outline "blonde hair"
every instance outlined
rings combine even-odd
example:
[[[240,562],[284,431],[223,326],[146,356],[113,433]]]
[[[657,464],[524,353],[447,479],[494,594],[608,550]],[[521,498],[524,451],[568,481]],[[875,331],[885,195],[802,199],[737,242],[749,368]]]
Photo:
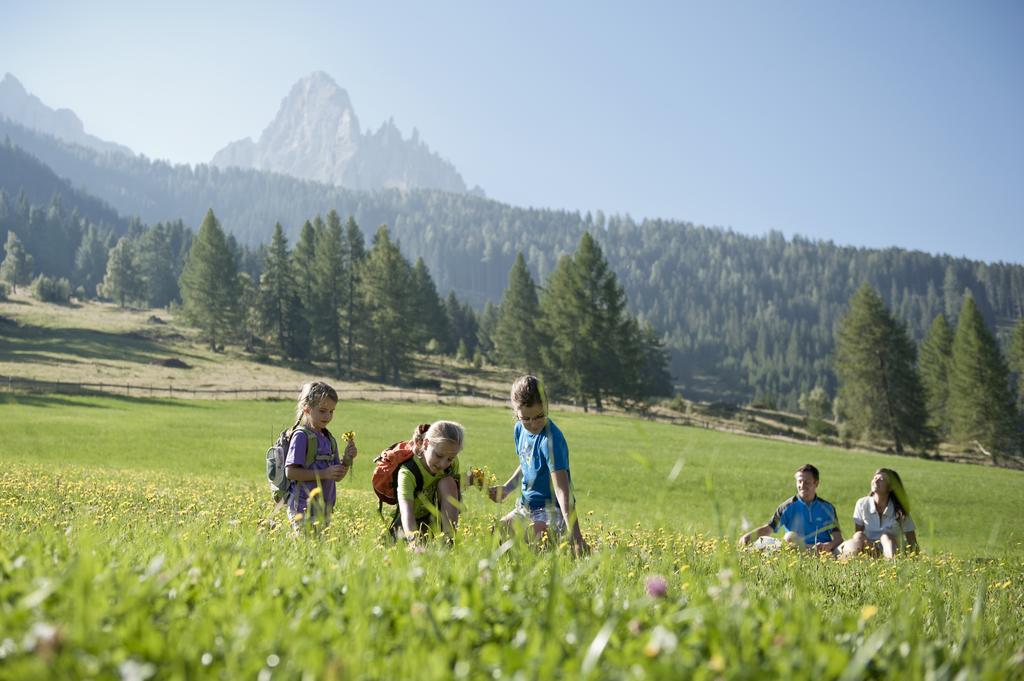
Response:
[[[296,414],[296,421],[291,430],[293,430],[305,421],[307,414],[307,409],[311,409],[319,407],[324,401],[328,399],[336,403],[338,400],[338,395],[335,389],[325,382],[319,381],[312,381],[304,384],[301,388],[297,403]]]
[[[429,424],[420,424],[414,430],[412,438],[415,453],[421,454],[424,447],[424,441],[428,440],[434,443],[444,441],[454,443],[461,453],[464,440],[464,427],[456,422],[442,420]]]

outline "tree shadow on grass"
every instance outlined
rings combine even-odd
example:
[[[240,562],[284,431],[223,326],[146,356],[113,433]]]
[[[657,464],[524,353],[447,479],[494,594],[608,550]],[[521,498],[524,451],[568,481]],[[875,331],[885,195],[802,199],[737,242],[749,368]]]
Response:
[[[44,408],[61,407],[69,407],[107,409],[107,406],[74,399],[75,396],[70,395],[5,393],[0,395],[0,406],[7,405],[12,405]]]
[[[103,360],[119,360],[140,363],[146,363],[165,358],[170,354],[201,360],[199,355],[184,353],[177,349],[173,351],[157,342],[135,332],[115,333],[86,329],[64,328],[51,328],[23,325],[12,326],[5,325],[5,337],[0,343],[0,361],[27,362],[46,364],[92,363]]]
[[[166,407],[197,408],[198,404],[192,404],[189,400],[146,397],[134,397],[89,390],[78,390],[70,394],[38,393],[0,393],[0,405],[15,405],[45,408],[61,406],[84,408],[108,409],[112,407],[110,406],[75,398],[88,398],[99,397],[113,401]]]

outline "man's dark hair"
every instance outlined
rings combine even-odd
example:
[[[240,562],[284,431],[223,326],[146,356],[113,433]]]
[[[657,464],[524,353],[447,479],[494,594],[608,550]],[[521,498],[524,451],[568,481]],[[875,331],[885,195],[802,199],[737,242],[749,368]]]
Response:
[[[816,482],[820,481],[819,471],[816,467],[810,464],[805,464],[796,470],[795,474],[804,473],[809,473],[812,475]]]

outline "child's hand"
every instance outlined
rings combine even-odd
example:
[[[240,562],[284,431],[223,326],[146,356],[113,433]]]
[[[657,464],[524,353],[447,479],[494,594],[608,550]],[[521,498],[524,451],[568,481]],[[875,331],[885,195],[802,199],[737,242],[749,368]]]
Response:
[[[341,480],[346,474],[348,470],[347,466],[340,464],[334,464],[323,470],[321,474],[324,479],[335,481]]]
[[[505,498],[506,494],[504,486],[492,486],[488,488],[488,494],[491,500],[499,504]]]
[[[349,466],[358,453],[357,448],[353,440],[348,440],[347,444],[344,451],[344,458],[348,463]]]
[[[590,554],[591,549],[582,535],[580,535],[571,541],[571,546],[572,552],[575,557],[583,557]]]

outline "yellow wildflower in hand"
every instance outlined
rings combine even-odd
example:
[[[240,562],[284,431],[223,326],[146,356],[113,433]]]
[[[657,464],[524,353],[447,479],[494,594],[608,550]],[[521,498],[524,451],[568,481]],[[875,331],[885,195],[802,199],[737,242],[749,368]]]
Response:
[[[496,484],[496,476],[485,468],[471,468],[468,478],[468,484],[470,487],[475,486],[482,490],[486,483]]]
[[[350,442],[354,441],[355,435],[354,431],[347,431],[343,433],[343,438],[349,442]]]

